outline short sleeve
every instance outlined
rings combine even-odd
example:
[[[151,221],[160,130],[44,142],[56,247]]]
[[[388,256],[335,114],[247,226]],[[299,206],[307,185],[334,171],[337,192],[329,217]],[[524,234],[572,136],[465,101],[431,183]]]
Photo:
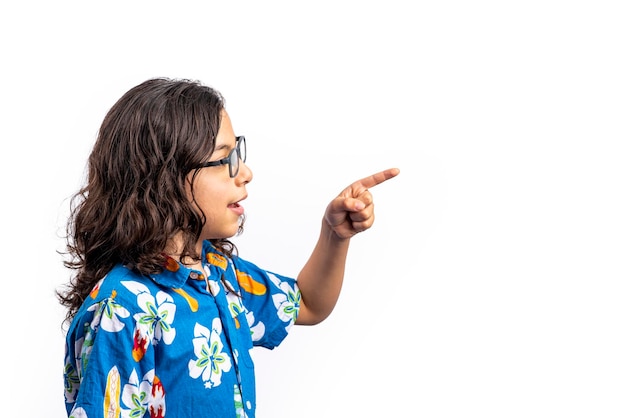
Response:
[[[66,408],[76,416],[103,416],[110,412],[114,416],[120,416],[121,411],[134,412],[134,416],[142,416],[148,408],[158,408],[158,399],[151,399],[152,405],[137,405],[131,401],[134,397],[147,398],[143,396],[152,392],[154,381],[154,351],[151,345],[141,338],[142,333],[132,314],[112,298],[107,298],[95,303],[81,313],[74,321],[75,326],[68,335],[67,353],[65,370],[66,390]],[[78,396],[74,399],[76,392]]]
[[[246,312],[246,318],[251,331],[253,344],[257,346],[261,346],[272,349],[279,345],[286,336],[289,330],[295,323],[299,312],[301,295],[295,279],[268,271],[262,269],[252,263],[235,256],[233,262],[242,298],[242,303]]]

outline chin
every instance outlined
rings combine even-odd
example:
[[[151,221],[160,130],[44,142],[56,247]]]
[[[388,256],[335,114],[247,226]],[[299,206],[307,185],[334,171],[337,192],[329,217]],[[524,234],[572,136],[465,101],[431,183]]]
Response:
[[[224,234],[224,238],[227,239],[233,238],[239,235],[239,227],[236,228],[232,230],[233,231],[227,234]]]

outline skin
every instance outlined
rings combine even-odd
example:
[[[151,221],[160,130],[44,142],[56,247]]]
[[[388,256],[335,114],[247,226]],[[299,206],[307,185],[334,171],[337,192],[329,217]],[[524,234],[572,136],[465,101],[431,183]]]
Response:
[[[336,304],[341,290],[350,240],[355,235],[370,228],[375,220],[373,197],[369,189],[398,175],[399,169],[391,168],[355,181],[344,189],[328,205],[322,220],[319,238],[309,258],[298,275],[297,279],[302,298],[296,325],[312,325],[320,323],[329,316]],[[230,238],[236,234],[239,226],[239,218],[244,209],[239,203],[247,197],[246,185],[253,179],[252,170],[241,160],[239,171],[235,178],[230,178],[227,165],[202,168],[194,180],[193,188],[195,192],[196,203],[205,213],[207,220],[198,243],[198,250],[201,250],[203,239]],[[224,159],[235,146],[235,136],[231,121],[226,111],[223,111],[220,129],[216,138],[216,148],[209,161]],[[200,264],[189,266],[201,270]],[[187,192],[191,197],[191,183]],[[177,248],[176,241],[170,247]]]
[[[338,299],[343,280],[346,260],[350,239],[355,235],[370,228],[374,221],[374,208],[373,197],[369,189],[398,175],[400,171],[396,168],[390,168],[356,181],[347,187],[335,198],[327,206],[321,227],[320,235],[311,255],[299,274],[297,278],[302,297],[301,308],[296,323],[300,325],[314,325],[326,319],[332,311]]]
[[[229,238],[235,235],[238,230],[240,216],[243,212],[243,207],[238,203],[247,198],[246,186],[253,178],[252,170],[241,160],[238,173],[233,179],[229,175],[228,164],[217,166],[201,168],[195,177],[193,187],[196,204],[205,214],[206,220],[197,249],[201,250],[203,240],[210,239]],[[219,130],[216,139],[215,150],[207,161],[213,161],[225,158],[236,145],[236,139],[230,118],[226,111],[223,111]],[[188,178],[188,195],[191,199],[191,173]]]

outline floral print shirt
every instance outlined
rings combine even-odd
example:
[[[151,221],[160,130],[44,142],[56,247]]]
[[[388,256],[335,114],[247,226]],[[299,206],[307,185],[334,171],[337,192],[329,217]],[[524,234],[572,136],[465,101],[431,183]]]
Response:
[[[80,418],[113,417],[254,417],[256,404],[254,369],[250,351],[254,345],[271,349],[280,344],[295,321],[299,310],[300,293],[295,280],[264,270],[234,255],[230,259],[218,251],[206,240],[203,250],[203,272],[190,269],[171,258],[162,274],[143,276],[122,265],[117,266],[96,285],[73,319],[67,334],[64,375],[66,408],[69,417]]]

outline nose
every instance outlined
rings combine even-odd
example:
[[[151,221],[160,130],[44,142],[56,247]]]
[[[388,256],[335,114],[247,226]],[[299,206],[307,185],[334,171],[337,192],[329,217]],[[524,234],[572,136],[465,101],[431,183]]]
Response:
[[[240,184],[246,184],[252,181],[253,175],[251,169],[247,166],[248,165],[241,160],[239,162],[239,171],[236,177],[236,181]]]

